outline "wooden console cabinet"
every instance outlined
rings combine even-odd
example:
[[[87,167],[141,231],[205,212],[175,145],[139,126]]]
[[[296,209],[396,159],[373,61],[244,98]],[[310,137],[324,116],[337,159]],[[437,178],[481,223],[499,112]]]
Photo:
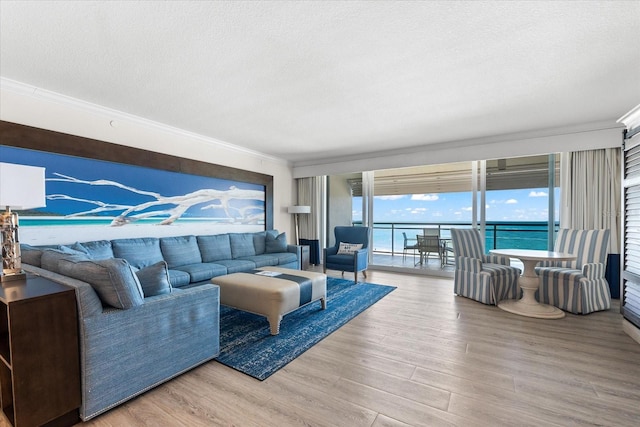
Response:
[[[0,408],[7,421],[15,427],[70,425],[78,421],[78,409],[80,405],[80,384],[77,313],[74,289],[37,276],[28,276],[27,279],[3,283],[0,289]]]

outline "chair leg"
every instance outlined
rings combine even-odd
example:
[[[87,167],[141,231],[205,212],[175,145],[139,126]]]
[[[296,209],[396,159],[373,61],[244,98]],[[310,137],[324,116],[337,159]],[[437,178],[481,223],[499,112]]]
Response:
[[[354,274],[354,282],[357,283],[358,283],[358,274],[357,270]]]
[[[363,270],[363,276],[366,278],[367,277],[366,270]]]

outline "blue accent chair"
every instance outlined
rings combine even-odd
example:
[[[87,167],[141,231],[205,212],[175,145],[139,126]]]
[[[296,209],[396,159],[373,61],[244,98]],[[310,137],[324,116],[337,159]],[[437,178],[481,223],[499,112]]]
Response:
[[[606,262],[610,235],[610,230],[592,230],[560,229],[558,233],[554,247],[554,251],[576,255],[578,259],[571,261],[553,262],[549,261],[540,264],[536,269],[540,279],[538,298],[541,303],[553,305],[563,310],[576,314],[586,314],[596,311],[611,309],[611,298],[609,285],[605,277]]]
[[[365,278],[368,265],[368,257],[369,229],[365,227],[338,226],[334,228],[335,241],[335,245],[324,249],[324,264],[323,268],[324,272],[328,269],[341,271],[343,275],[345,271],[354,273],[354,280],[357,284],[358,278],[358,272],[362,271]],[[351,253],[338,253],[340,248],[340,243],[355,244],[361,244],[362,248]]]
[[[451,232],[456,268],[454,278],[454,293],[486,304],[493,305],[504,299],[517,299],[520,295],[520,290],[518,286],[519,269],[510,266],[510,259],[504,256],[490,255],[484,253],[480,232],[476,229],[454,229]]]

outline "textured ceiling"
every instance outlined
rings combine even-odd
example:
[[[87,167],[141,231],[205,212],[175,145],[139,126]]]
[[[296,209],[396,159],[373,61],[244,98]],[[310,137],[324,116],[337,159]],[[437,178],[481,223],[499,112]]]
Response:
[[[640,1],[530,2],[273,1],[251,2],[162,1],[1,1],[0,6],[0,76],[291,161],[301,162],[465,139],[616,119],[640,102]]]

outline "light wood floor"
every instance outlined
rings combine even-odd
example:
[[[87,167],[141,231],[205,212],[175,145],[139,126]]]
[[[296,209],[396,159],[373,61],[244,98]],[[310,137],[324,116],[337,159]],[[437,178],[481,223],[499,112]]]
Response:
[[[640,423],[640,346],[622,332],[617,302],[613,310],[584,316],[569,315],[561,320],[538,320],[513,315],[452,294],[452,279],[369,271],[367,282],[395,285],[399,288],[262,383],[214,361],[199,367],[87,423],[82,426],[349,426],[522,426],[583,425],[636,426]]]

